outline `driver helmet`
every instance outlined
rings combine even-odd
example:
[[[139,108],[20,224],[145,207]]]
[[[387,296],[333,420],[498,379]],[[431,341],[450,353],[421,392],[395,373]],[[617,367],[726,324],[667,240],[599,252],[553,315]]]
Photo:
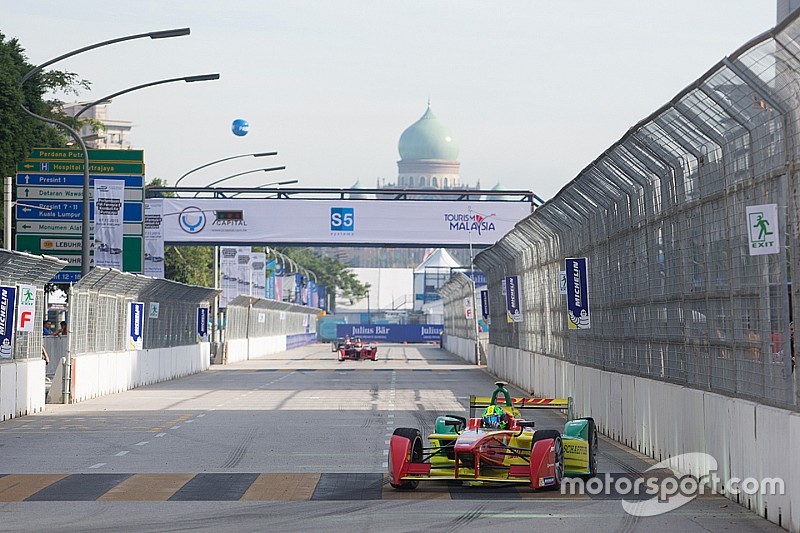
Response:
[[[497,429],[504,429],[507,423],[505,414],[502,408],[496,405],[489,405],[483,412],[482,419],[484,428]]]

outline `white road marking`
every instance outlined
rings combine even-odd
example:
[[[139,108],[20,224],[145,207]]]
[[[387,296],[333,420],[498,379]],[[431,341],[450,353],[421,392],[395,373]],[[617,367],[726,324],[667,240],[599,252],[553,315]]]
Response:
[[[145,445],[149,443],[149,441],[142,441],[138,443],[137,442],[136,446],[141,446]]]
[[[388,468],[388,462],[383,462],[382,465],[382,467],[387,468]]]
[[[158,433],[157,435],[156,433],[156,438],[160,438],[165,436],[167,434],[165,433]]]
[[[115,456],[120,457],[125,455],[129,453],[129,451],[121,451],[116,454],[115,455]]]
[[[190,419],[188,420],[187,420],[183,423],[189,424],[187,423],[191,423],[195,420]]]
[[[88,468],[92,469],[96,469],[101,467],[107,464],[105,463],[99,463],[94,465],[93,465]]]
[[[197,418],[201,418],[207,416],[204,414],[199,414],[198,413]]]
[[[177,429],[181,427],[180,425],[176,425],[174,426],[173,426],[169,429]]]

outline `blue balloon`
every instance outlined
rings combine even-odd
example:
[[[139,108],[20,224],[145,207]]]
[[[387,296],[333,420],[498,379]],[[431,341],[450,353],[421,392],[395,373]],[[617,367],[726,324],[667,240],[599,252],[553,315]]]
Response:
[[[244,136],[248,133],[249,127],[248,122],[242,119],[235,119],[232,124],[232,132],[237,136]]]

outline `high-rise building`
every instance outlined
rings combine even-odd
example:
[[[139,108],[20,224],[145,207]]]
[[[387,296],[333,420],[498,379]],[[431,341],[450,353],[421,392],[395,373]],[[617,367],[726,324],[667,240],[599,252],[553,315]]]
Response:
[[[132,128],[132,123],[128,121],[109,119],[108,104],[95,105],[80,116],[85,119],[93,119],[103,126],[99,127],[90,124],[82,127],[80,132],[88,148],[99,149],[115,149],[126,150],[132,147],[126,139]],[[64,105],[64,112],[68,115],[73,117],[85,106],[91,102],[77,102]]]
[[[788,17],[793,11],[800,7],[800,0],[777,0],[777,22],[778,24]]]

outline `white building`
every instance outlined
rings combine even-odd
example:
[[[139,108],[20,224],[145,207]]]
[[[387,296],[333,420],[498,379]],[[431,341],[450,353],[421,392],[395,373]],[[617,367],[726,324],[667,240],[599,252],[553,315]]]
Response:
[[[108,115],[108,104],[100,104],[91,108],[81,115],[81,118],[93,119],[103,125],[102,129],[92,125],[84,126],[79,133],[84,139],[88,148],[99,149],[113,149],[126,150],[132,147],[126,139],[132,128],[132,123],[128,121],[110,119]],[[68,115],[73,117],[85,106],[91,102],[77,102],[64,105],[64,112]]]

